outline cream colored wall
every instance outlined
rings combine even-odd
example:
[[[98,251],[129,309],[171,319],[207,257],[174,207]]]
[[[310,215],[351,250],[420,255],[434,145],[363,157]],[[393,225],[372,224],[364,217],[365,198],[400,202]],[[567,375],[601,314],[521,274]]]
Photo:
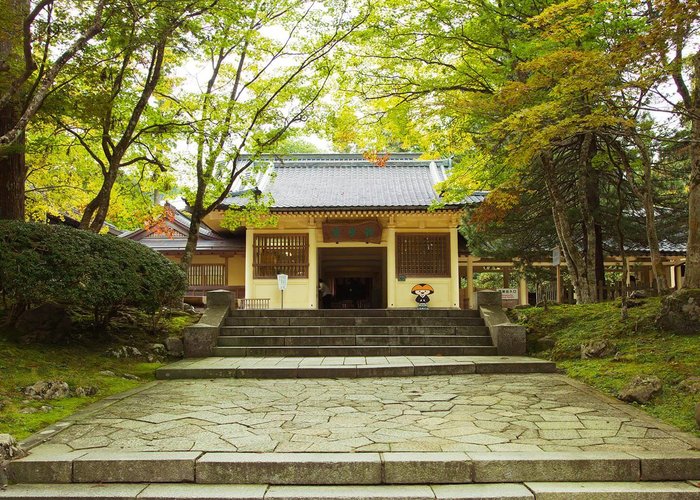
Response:
[[[228,286],[244,286],[245,282],[245,255],[236,255],[227,259],[228,270],[227,283]]]
[[[389,216],[363,215],[378,219],[383,228],[381,243],[373,246],[387,247],[387,303],[389,308],[416,308],[415,296],[409,291],[416,283],[430,283],[436,291],[430,297],[429,307],[454,308],[459,307],[459,283],[457,245],[457,230],[458,216],[453,214],[420,213],[422,214],[400,214]],[[294,215],[280,216],[278,227],[274,229],[247,230],[246,235],[246,253],[243,268],[246,298],[270,298],[270,308],[276,309],[281,307],[281,297],[276,280],[266,279],[253,279],[253,235],[259,234],[281,233],[309,233],[309,268],[308,279],[289,279],[284,299],[284,307],[291,309],[314,309],[318,307],[318,248],[360,247],[366,248],[368,244],[351,242],[335,243],[323,241],[321,224],[326,218]],[[450,233],[451,269],[451,277],[432,278],[414,277],[407,277],[405,282],[398,281],[395,271],[395,235],[402,233],[446,233]],[[353,214],[353,218],[361,218],[363,214]],[[232,271],[229,267],[229,277]]]

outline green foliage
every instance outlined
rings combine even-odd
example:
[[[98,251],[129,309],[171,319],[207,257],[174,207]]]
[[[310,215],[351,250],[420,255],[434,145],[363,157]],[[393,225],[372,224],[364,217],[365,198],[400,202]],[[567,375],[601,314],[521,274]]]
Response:
[[[279,217],[270,213],[270,208],[274,201],[270,193],[256,196],[254,191],[248,191],[244,196],[250,199],[246,204],[238,206],[231,206],[225,211],[222,223],[222,227],[234,231],[242,227],[251,228],[273,228],[277,226]]]
[[[660,298],[644,299],[640,306],[629,309],[629,320],[621,320],[619,301],[585,305],[551,305],[547,311],[534,307],[513,311],[518,315],[519,321],[528,327],[528,342],[530,351],[536,355],[553,359],[572,376],[604,391],[614,395],[636,375],[655,375],[662,379],[664,386],[662,394],[643,407],[644,410],[685,430],[695,430],[694,413],[695,396],[679,388],[678,383],[691,376],[700,376],[700,337],[676,335],[672,333],[660,331],[655,325],[655,319],[661,308]],[[586,360],[580,360],[580,345],[595,339],[606,339],[614,345],[618,353],[617,360],[610,358]],[[547,335],[556,341],[552,350],[538,351],[536,339]]]
[[[154,315],[163,306],[179,300],[186,289],[186,276],[178,266],[159,254],[133,241],[73,229],[68,227],[10,221],[1,221],[0,226],[0,290],[21,308],[50,301],[89,309],[94,312],[96,326],[105,326],[120,307],[132,306]]]

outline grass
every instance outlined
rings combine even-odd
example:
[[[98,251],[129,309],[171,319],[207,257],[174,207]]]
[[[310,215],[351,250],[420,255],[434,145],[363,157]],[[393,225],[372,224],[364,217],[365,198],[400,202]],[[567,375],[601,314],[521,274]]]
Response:
[[[528,327],[528,349],[534,355],[555,360],[569,375],[614,396],[636,375],[656,375],[664,382],[663,392],[645,405],[635,405],[647,412],[683,430],[700,435],[694,416],[696,402],[700,400],[700,396],[688,393],[678,387],[678,383],[691,376],[700,376],[700,336],[681,335],[659,330],[653,323],[661,307],[660,298],[650,298],[640,301],[640,306],[629,309],[629,320],[621,320],[619,301],[587,305],[560,305],[550,306],[548,311],[534,307],[516,310],[517,320]],[[600,359],[580,360],[580,345],[595,339],[608,340],[615,348],[617,355]],[[540,350],[537,340],[546,336],[552,338],[556,342],[552,349]]]
[[[19,440],[23,439],[35,432],[70,415],[83,407],[108,396],[131,389],[154,379],[154,373],[161,363],[147,363],[142,359],[115,359],[104,354],[111,345],[90,341],[90,346],[76,344],[64,346],[25,344],[15,341],[15,332],[0,330],[0,433],[9,433]],[[70,397],[63,399],[40,401],[27,400],[21,390],[41,380],[59,380],[67,382],[70,388],[93,386],[98,388],[98,394],[90,397]],[[156,337],[144,334],[144,329],[137,324],[120,328],[113,332],[117,338],[137,347],[158,341]],[[161,336],[174,336],[188,325],[197,321],[197,316],[174,316],[165,320],[162,326]],[[22,413],[23,408],[38,408],[47,405],[52,408],[48,411],[38,411],[34,413]],[[136,375],[140,380],[123,379],[124,374]],[[114,372],[116,376],[103,375],[99,373],[106,370]]]

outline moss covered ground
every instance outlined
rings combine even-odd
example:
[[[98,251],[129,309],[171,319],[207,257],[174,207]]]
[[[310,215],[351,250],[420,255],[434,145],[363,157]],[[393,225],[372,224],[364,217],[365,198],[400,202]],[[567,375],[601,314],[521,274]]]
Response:
[[[636,301],[639,305],[629,309],[629,319],[621,320],[619,301],[587,305],[553,305],[546,311],[540,307],[531,307],[514,311],[517,321],[528,327],[528,351],[536,356],[553,360],[570,376],[580,380],[613,396],[636,375],[656,375],[664,382],[662,393],[645,405],[637,405],[646,412],[682,429],[700,435],[694,416],[695,405],[700,399],[700,394],[693,394],[679,387],[680,382],[692,376],[700,376],[700,336],[689,336],[660,330],[655,324],[655,319],[660,310],[661,302],[657,297]],[[605,339],[612,343],[616,354],[600,359],[581,360],[580,355],[581,344],[596,339]],[[548,337],[554,341],[554,346],[550,348],[539,338]]]
[[[132,345],[141,349],[149,343],[159,342],[164,337],[178,335],[184,327],[197,321],[198,316],[187,316],[179,315],[164,319],[157,334],[146,333],[147,329],[141,323],[142,318],[136,315],[136,320],[129,326],[116,322],[108,337],[102,340],[73,337],[70,345],[43,345],[21,343],[14,332],[0,328],[0,433],[9,433],[20,440],[45,427],[66,417],[89,404],[111,395],[124,391],[153,380],[155,370],[161,363],[148,363],[143,359],[115,359],[104,354],[109,348],[119,345]],[[95,396],[38,401],[27,400],[21,389],[41,380],[58,380],[66,382],[73,391],[78,387],[96,386],[99,392]],[[123,378],[124,374],[135,375],[139,380]],[[99,374],[103,371],[112,371],[116,376]],[[39,410],[34,413],[26,413],[32,408]]]

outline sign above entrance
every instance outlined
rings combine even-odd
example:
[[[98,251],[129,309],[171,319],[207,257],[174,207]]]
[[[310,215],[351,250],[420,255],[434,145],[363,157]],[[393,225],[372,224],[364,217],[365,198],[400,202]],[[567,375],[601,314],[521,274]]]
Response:
[[[328,222],[322,223],[322,229],[324,242],[362,242],[379,244],[381,242],[382,228],[377,219],[367,219],[369,220],[349,221]]]

